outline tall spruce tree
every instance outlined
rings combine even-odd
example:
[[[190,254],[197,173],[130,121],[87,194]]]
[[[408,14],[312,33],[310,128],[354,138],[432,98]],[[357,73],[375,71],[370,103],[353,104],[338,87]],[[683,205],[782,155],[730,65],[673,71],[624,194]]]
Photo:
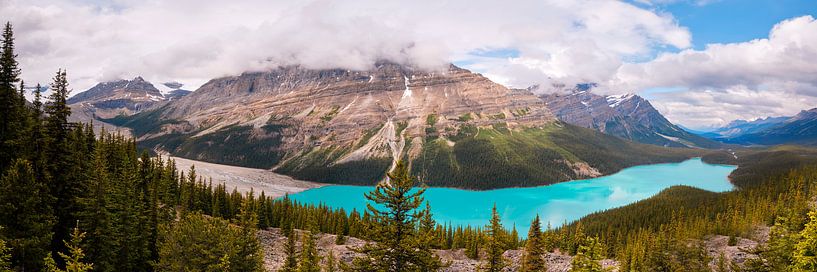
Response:
[[[57,222],[54,227],[54,235],[52,239],[52,249],[62,252],[65,248],[63,241],[69,240],[71,226],[76,222],[72,213],[76,210],[76,197],[80,195],[79,188],[79,180],[75,180],[74,169],[75,163],[70,142],[71,128],[68,121],[70,110],[66,103],[67,97],[69,93],[66,72],[60,69],[55,76],[51,88],[52,92],[46,105],[45,110],[47,117],[45,121],[45,129],[49,142],[45,145],[47,148],[45,154],[47,161],[45,162],[46,170],[51,176],[49,182],[51,194],[55,199],[53,207]]]
[[[38,180],[29,162],[18,158],[0,180],[0,224],[2,228],[0,232],[0,237],[7,237],[11,248],[12,262],[15,268],[22,271],[35,271],[43,269],[42,259],[49,254],[49,245],[51,241],[51,230],[55,221],[50,205],[51,201],[47,186]]]
[[[300,261],[298,265],[298,272],[320,272],[321,269],[319,264],[321,259],[317,251],[317,245],[312,231],[306,231],[302,236],[302,250],[300,256]]]
[[[375,189],[364,196],[376,205],[367,204],[367,208],[372,218],[370,236],[375,243],[369,243],[358,251],[367,255],[366,257],[358,258],[354,261],[357,270],[373,271],[434,271],[427,267],[423,267],[424,260],[437,258],[429,249],[420,247],[417,243],[423,240],[417,237],[416,227],[419,219],[417,209],[423,202],[424,188],[415,189],[416,181],[410,174],[408,167],[400,160],[393,171],[387,174],[387,181],[378,184]]]
[[[283,272],[296,272],[298,268],[298,258],[296,248],[296,244],[295,231],[290,230],[286,232],[284,232],[287,238],[285,246],[285,256],[286,254],[284,265],[280,271]]]
[[[2,34],[2,47],[0,50],[0,171],[6,170],[19,154],[18,146],[20,137],[23,131],[22,124],[23,117],[22,114],[23,107],[20,107],[20,100],[16,85],[19,80],[20,71],[14,50],[14,38],[13,29],[11,23],[7,22]]]
[[[237,239],[238,249],[237,255],[242,257],[243,259],[240,263],[236,263],[232,266],[235,271],[263,271],[263,256],[262,247],[256,236],[256,228],[258,224],[258,217],[256,212],[252,208],[253,204],[252,193],[242,203],[241,209],[239,215],[238,225],[240,226],[240,234]]]
[[[507,265],[503,255],[506,245],[505,246],[504,232],[499,215],[497,211],[496,204],[493,205],[490,222],[486,227],[487,240],[486,251],[488,255],[488,258],[485,270],[489,272],[499,272]]]
[[[32,147],[32,153],[30,157],[35,174],[38,180],[45,183],[50,180],[45,166],[47,162],[45,153],[46,149],[46,144],[49,142],[43,130],[43,106],[41,94],[43,89],[40,84],[37,84],[34,91],[34,100],[32,104],[31,116],[32,124],[29,135],[29,142]]]
[[[86,242],[85,246],[88,250],[88,258],[94,260],[96,267],[95,271],[116,271],[117,253],[119,246],[116,231],[113,226],[115,217],[111,214],[112,202],[110,194],[112,190],[110,185],[111,180],[106,163],[106,157],[107,147],[103,146],[100,141],[94,153],[92,166],[89,170],[89,186],[90,194],[81,200],[82,208],[80,219],[81,223],[90,235]]]
[[[546,265],[543,256],[545,249],[542,240],[541,225],[539,215],[536,215],[532,222],[528,233],[528,237],[525,246],[525,254],[523,260],[524,271],[546,271]]]
[[[431,251],[432,248],[440,248],[435,231],[437,224],[433,217],[429,203],[425,201],[425,209],[421,211],[421,215],[419,215],[419,226],[417,240],[418,238],[417,246],[420,251]],[[427,255],[422,255],[418,256],[417,266],[420,270],[427,271],[434,271],[443,266],[441,260],[436,255],[431,254]]]

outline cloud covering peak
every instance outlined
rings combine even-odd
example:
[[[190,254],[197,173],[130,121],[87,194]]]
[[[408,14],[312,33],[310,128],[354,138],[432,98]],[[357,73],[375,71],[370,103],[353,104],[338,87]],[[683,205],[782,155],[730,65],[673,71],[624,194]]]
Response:
[[[11,20],[16,28],[24,75],[34,81],[47,80],[57,67],[67,67],[71,73],[75,88],[84,88],[98,81],[142,75],[150,80],[160,82],[175,80],[194,86],[214,77],[296,63],[311,68],[367,69],[382,59],[425,68],[436,67],[451,62],[471,63],[475,69],[490,64],[491,58],[476,56],[473,52],[512,48],[520,53],[517,63],[528,70],[525,77],[512,76],[513,68],[497,77],[514,78],[503,83],[521,85],[550,78],[569,81],[606,79],[621,64],[622,58],[651,52],[655,46],[689,47],[690,33],[675,23],[671,16],[617,1],[593,1],[523,0],[511,4],[490,0],[407,1],[352,0],[348,1],[311,0],[307,1],[144,1],[123,0],[112,1],[0,0],[0,15]]]
[[[785,115],[817,105],[817,42],[817,24],[810,15],[782,21],[770,31],[769,38],[729,44],[711,44],[702,50],[691,49],[693,34],[657,5],[678,0],[635,1],[589,0],[522,0],[511,3],[489,0],[407,1],[357,0],[342,1],[316,0],[293,1],[277,0],[218,1],[188,0],[163,1],[157,0],[0,0],[0,16],[14,23],[23,77],[29,83],[48,83],[56,68],[67,68],[75,93],[86,89],[101,81],[142,76],[150,82],[180,82],[192,90],[212,78],[294,64],[310,68],[370,69],[376,61],[385,60],[432,70],[451,62],[484,74],[495,81],[513,87],[564,85],[571,86],[580,83],[599,83],[594,91],[602,93],[638,92],[653,100],[657,108],[671,120],[692,127],[725,123],[732,119],[749,119],[772,115]],[[694,1],[702,6],[713,1]]]

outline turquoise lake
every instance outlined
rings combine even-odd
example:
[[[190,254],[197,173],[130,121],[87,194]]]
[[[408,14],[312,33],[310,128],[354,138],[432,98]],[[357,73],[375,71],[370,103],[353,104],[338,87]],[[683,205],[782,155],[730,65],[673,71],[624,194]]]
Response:
[[[423,196],[430,203],[434,217],[440,223],[449,223],[455,225],[483,226],[488,222],[493,204],[496,203],[504,226],[510,229],[515,223],[520,235],[525,235],[534,216],[538,213],[543,221],[543,227],[549,222],[555,227],[580,218],[594,212],[621,206],[652,196],[669,187],[676,185],[686,185],[710,191],[718,192],[729,191],[734,187],[728,180],[728,175],[737,167],[729,165],[716,165],[704,163],[698,157],[678,163],[656,164],[630,167],[612,175],[589,179],[564,182],[546,186],[523,188],[511,188],[481,191],[475,191],[447,188],[429,188]],[[324,204],[334,208],[344,208],[347,212],[356,209],[361,212],[365,209],[367,201],[364,197],[364,193],[372,190],[373,186],[352,186],[334,185],[312,189],[292,195],[291,198],[303,203]]]

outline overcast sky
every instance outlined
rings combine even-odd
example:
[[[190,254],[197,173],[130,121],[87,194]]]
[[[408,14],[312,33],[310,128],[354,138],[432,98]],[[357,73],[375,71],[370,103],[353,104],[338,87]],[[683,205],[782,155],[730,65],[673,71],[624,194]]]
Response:
[[[386,59],[431,70],[450,62],[473,70],[510,87],[598,82],[597,93],[638,93],[650,99],[656,107],[672,121],[697,129],[722,124],[732,120],[796,114],[799,110],[817,107],[817,5],[814,0],[636,0],[628,1],[532,0],[503,1],[489,0],[424,0],[402,1],[364,0],[253,1],[153,0],[0,0],[0,18],[13,22],[23,77],[28,83],[47,83],[58,68],[66,68],[75,94],[101,81],[141,76],[155,84],[170,81],[184,83],[186,89],[195,89],[209,79],[289,64],[298,64],[313,68],[369,69],[375,60]]]

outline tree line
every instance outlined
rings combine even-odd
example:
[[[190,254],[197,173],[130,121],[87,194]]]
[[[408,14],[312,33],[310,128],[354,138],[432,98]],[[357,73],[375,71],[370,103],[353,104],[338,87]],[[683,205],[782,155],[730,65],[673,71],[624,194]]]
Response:
[[[700,243],[702,236],[713,234],[746,237],[757,225],[772,225],[772,240],[756,252],[759,257],[741,265],[723,264],[731,270],[762,271],[796,270],[813,271],[817,264],[817,215],[812,206],[817,186],[817,167],[770,167],[765,161],[780,164],[779,156],[757,155],[738,182],[740,189],[726,193],[712,193],[686,187],[676,187],[641,202],[589,216],[564,227],[542,226],[538,217],[533,220],[527,238],[520,240],[514,227],[510,230],[503,225],[495,208],[487,226],[453,226],[434,222],[429,203],[423,199],[423,189],[411,190],[421,184],[402,161],[366,198],[372,203],[364,211],[347,211],[320,205],[298,203],[286,196],[277,198],[251,192],[243,194],[199,176],[193,166],[185,171],[177,169],[174,162],[139,151],[134,140],[108,132],[95,133],[91,125],[68,122],[71,111],[66,102],[70,92],[66,70],[58,70],[50,86],[51,94],[43,101],[40,85],[34,88],[31,104],[25,98],[26,86],[19,78],[11,23],[3,30],[0,69],[0,271],[263,271],[263,248],[256,236],[256,229],[280,228],[287,237],[285,271],[430,271],[446,266],[433,252],[437,249],[463,249],[468,257],[481,260],[485,271],[500,271],[510,263],[502,254],[509,249],[523,248],[522,271],[541,271],[546,268],[545,253],[557,251],[573,255],[572,271],[603,271],[599,260],[610,256],[621,263],[620,271],[649,271],[708,270],[709,258]],[[346,237],[357,237],[371,242],[354,250],[362,256],[348,264],[337,261],[332,253],[324,258],[317,253],[316,236],[321,233],[337,234],[337,244],[343,244]]]

